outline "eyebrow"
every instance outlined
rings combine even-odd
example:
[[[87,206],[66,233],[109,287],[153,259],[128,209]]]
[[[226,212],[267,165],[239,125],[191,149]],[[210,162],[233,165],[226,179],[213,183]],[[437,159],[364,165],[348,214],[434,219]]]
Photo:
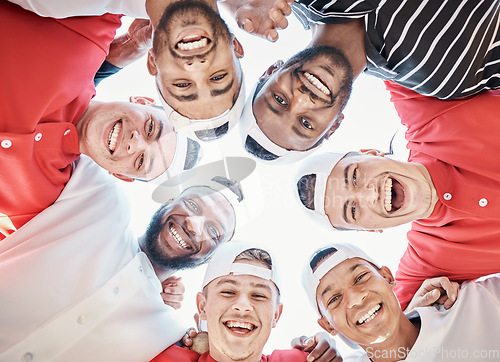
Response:
[[[213,98],[214,97],[226,94],[232,87],[234,83],[234,73],[233,76],[228,86],[224,87],[226,88],[211,90],[210,93]]]
[[[352,273],[359,267],[364,265],[362,263],[358,263],[353,266],[349,268],[349,273]],[[332,289],[331,285],[328,285],[322,293],[321,296],[321,298]]]
[[[306,134],[302,133],[298,127],[297,128],[295,124],[294,126],[293,124],[292,129],[296,135],[297,133],[297,135],[302,138],[309,139],[309,138]]]
[[[280,112],[272,107],[270,103],[266,97],[264,97],[264,101],[268,107],[274,114],[279,115],[280,115]]]
[[[344,169],[344,178],[346,186],[348,185],[349,181],[349,170],[352,165],[352,163],[349,163]],[[346,223],[350,223],[349,222],[347,218],[347,214],[348,202],[347,200],[344,204],[343,211],[343,218]]]
[[[147,176],[147,174],[151,173],[153,165],[155,159],[155,155],[154,154],[149,157],[149,162],[145,172]],[[163,122],[159,121],[160,127],[154,140],[154,142],[158,142],[163,132],[163,126],[164,128]]]
[[[179,101],[184,102],[188,102],[198,100],[199,96],[198,97],[198,93],[195,93],[187,95],[177,95],[173,93],[169,90],[167,90],[172,97]]]

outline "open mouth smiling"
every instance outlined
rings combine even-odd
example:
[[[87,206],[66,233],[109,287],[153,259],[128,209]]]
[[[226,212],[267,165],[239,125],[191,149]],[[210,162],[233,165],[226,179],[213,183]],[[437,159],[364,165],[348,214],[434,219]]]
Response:
[[[184,37],[176,43],[175,49],[183,51],[197,51],[206,47],[211,43],[210,39],[204,36],[200,35],[189,35]]]
[[[170,222],[168,225],[169,232],[173,239],[181,249],[190,252],[194,251],[194,247],[192,245],[190,239],[189,241],[184,238],[184,237],[180,235],[181,233],[173,222]],[[182,233],[185,234],[185,232]]]
[[[228,329],[232,332],[243,336],[248,334],[252,332],[258,327],[254,325],[254,324],[246,322],[237,321],[231,320],[230,320],[223,323],[227,329]]]
[[[374,319],[380,310],[381,308],[381,304],[378,304],[372,308],[365,314],[360,318],[359,319],[356,323],[357,326],[363,325],[369,322]]]
[[[308,72],[304,70],[303,74],[306,79],[315,87],[321,92],[327,96],[331,96],[331,92],[322,79],[316,75]]]
[[[400,182],[393,178],[389,177],[385,180],[384,189],[384,208],[386,212],[390,214],[395,212],[399,210],[402,206],[405,199],[405,191],[403,187]]]
[[[114,124],[109,133],[108,138],[108,149],[111,154],[113,154],[117,147],[118,139],[119,136],[122,129],[122,121],[120,120]]]

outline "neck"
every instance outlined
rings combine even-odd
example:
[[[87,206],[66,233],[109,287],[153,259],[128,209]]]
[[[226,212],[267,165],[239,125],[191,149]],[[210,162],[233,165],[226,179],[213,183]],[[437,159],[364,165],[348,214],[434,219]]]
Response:
[[[363,18],[351,21],[337,24],[330,24],[314,25],[312,29],[313,31],[313,37],[308,47],[323,45],[334,47],[341,51],[350,62],[353,71],[354,79],[365,69],[367,64],[365,46],[365,31]]]
[[[232,358],[221,352],[214,347],[215,346],[210,345],[209,349],[209,353],[210,355],[215,361],[220,362],[233,362],[236,360]],[[240,358],[237,359],[238,362],[259,362],[261,359],[262,355],[262,351],[261,351],[257,353],[252,353],[251,355],[247,357],[242,359]],[[210,331],[208,334],[210,335]]]
[[[439,198],[438,197],[436,189],[432,180],[432,178],[427,168],[422,164],[416,163],[415,165],[419,168],[423,176],[429,187],[429,192],[430,196],[429,201],[429,206],[425,213],[419,218],[428,218],[432,213],[433,212]]]
[[[174,2],[179,0],[146,0],[146,10],[150,18],[153,28],[156,28],[165,10],[168,6]],[[218,12],[217,4],[217,0],[204,0],[205,2]]]
[[[171,276],[175,273],[175,270],[167,269],[163,269],[159,267],[150,260],[156,275],[157,275],[158,279],[162,282],[166,279]],[[141,251],[145,252],[144,246],[145,236],[143,235],[138,238],[138,243],[141,250]]]
[[[392,335],[383,342],[361,346],[373,362],[389,362],[402,360],[406,359],[407,355],[413,346],[419,334],[420,324],[414,324],[401,312],[400,321],[397,328]]]

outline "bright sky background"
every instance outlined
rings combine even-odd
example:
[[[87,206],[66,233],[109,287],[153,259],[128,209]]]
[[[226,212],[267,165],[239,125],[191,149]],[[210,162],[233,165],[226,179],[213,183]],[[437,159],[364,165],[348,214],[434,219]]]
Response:
[[[288,349],[291,339],[301,335],[311,335],[321,330],[316,322],[317,318],[304,293],[301,283],[302,267],[313,251],[330,242],[351,242],[357,244],[381,263],[390,267],[395,272],[400,258],[406,248],[408,225],[386,230],[382,234],[351,231],[340,232],[320,225],[310,218],[296,201],[293,190],[296,171],[301,163],[286,166],[271,166],[258,163],[256,171],[241,184],[249,203],[247,210],[252,220],[239,225],[234,240],[241,239],[259,242],[276,255],[279,262],[283,288],[282,299],[284,303],[284,312],[265,349],[266,354],[275,349]],[[362,148],[377,148],[386,152],[393,133],[401,128],[400,121],[389,99],[389,95],[381,80],[362,75],[356,80],[352,96],[344,112],[345,118],[340,128],[316,154],[327,151],[345,152]],[[285,60],[308,44],[311,34],[305,31],[293,15],[289,17],[289,28],[280,32],[280,39],[274,43],[249,35],[240,30],[230,16],[222,12],[224,18],[244,47],[245,55],[242,61],[248,92],[267,67],[279,59]],[[113,101],[127,101],[129,96],[142,95],[158,99],[152,76],[147,72],[145,58],[131,65],[116,75],[103,81],[97,89],[96,100]],[[137,182],[124,186],[132,204],[133,229],[137,236],[143,233],[151,216],[160,205],[151,200],[152,186]],[[238,156],[247,156],[241,145],[237,127],[220,140],[203,144],[205,155],[200,165],[220,159],[223,155]],[[196,310],[195,295],[199,291],[204,272],[204,266],[192,271],[179,272],[175,275],[182,276],[187,289],[183,306],[181,310],[187,324],[193,324],[192,317]],[[405,159],[404,142],[401,137],[398,144],[401,150],[401,159]],[[127,18],[124,23],[127,28],[130,23]]]

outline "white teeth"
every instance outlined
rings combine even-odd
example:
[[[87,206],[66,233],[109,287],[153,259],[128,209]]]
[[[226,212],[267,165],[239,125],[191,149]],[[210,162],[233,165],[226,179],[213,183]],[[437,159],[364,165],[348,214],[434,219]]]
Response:
[[[225,323],[228,328],[232,328],[234,327],[247,329],[250,331],[254,329],[254,325],[250,323],[234,321],[229,321]]]
[[[190,50],[202,48],[206,46],[208,42],[208,39],[206,38],[202,38],[201,40],[190,42],[179,42],[178,45],[179,49],[184,50]]]
[[[326,95],[330,95],[331,93],[329,89],[315,76],[314,75],[307,72],[304,72],[304,76],[317,88]]]
[[[391,211],[392,207],[392,179],[390,178],[388,178],[385,184],[385,193],[384,206],[386,211],[389,212]]]
[[[177,232],[173,226],[170,226],[170,230],[173,236],[175,241],[183,248],[186,249],[190,249],[189,245],[179,236]]]
[[[372,320],[376,315],[379,310],[380,310],[381,306],[380,304],[379,304],[375,306],[357,321],[358,325],[360,325],[368,322]]]
[[[115,152],[117,141],[117,139],[122,127],[122,125],[120,121],[115,123],[115,124],[111,130],[108,137],[108,147],[111,153]]]

